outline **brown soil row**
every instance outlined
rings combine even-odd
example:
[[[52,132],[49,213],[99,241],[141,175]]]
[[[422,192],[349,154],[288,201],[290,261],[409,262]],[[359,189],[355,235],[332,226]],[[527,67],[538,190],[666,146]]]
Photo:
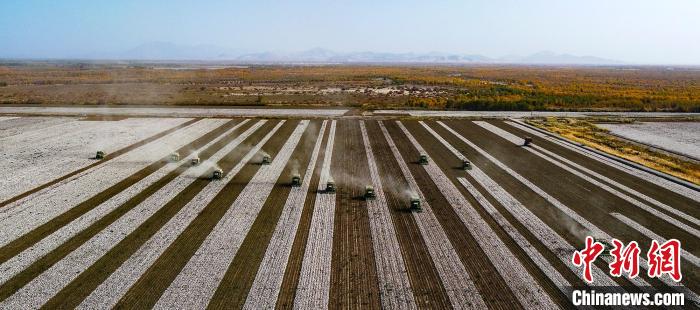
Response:
[[[184,190],[167,203],[133,232],[120,242],[57,294],[45,305],[50,308],[74,308],[126,260],[133,254],[179,211],[203,188],[211,181],[205,179],[197,179]],[[252,124],[246,124],[225,137],[200,153],[200,159],[206,160],[245,130]],[[165,177],[169,182],[158,181],[158,188],[148,189],[148,196],[144,196],[133,204],[127,202],[131,209],[182,173],[189,166],[185,163],[181,168],[171,174],[174,178]],[[120,216],[126,213],[120,212]]]
[[[185,169],[185,164],[179,169],[168,174],[122,205],[74,236],[9,280],[0,287],[0,300],[3,300],[37,276],[52,266],[57,262],[91,238],[96,234],[115,221],[173,179]],[[8,255],[3,254],[3,258],[9,259],[56,230],[113,196],[134,183],[128,183],[122,188],[111,188],[81,204],[53,220],[8,245]],[[154,163],[150,169],[141,171],[145,175],[131,175],[136,179],[140,179],[155,171]],[[182,154],[187,154],[193,149],[192,145],[181,148]],[[205,135],[195,143],[202,145],[206,144]],[[127,177],[121,184],[129,180]],[[230,124],[222,126],[231,126],[234,122]],[[215,136],[209,136],[211,140]]]
[[[503,279],[484,253],[475,238],[480,237],[472,235],[422,166],[411,164],[409,168],[430,204],[438,220],[441,224],[470,276],[488,307],[493,308],[509,308],[518,307],[519,303],[517,299],[506,283],[507,279]],[[427,151],[429,158],[434,161],[455,183],[457,176],[463,176],[465,172],[459,169],[461,162],[416,122],[402,122]],[[412,147],[410,142],[394,122],[386,122],[387,128],[394,139],[401,153],[408,159],[418,158],[420,154]],[[474,201],[470,199],[470,203],[474,206]],[[469,200],[470,196],[465,195]]]
[[[74,171],[37,187],[0,203],[0,208],[26,197],[41,190],[51,186],[87,170],[95,167],[132,150],[156,140],[180,129],[188,126],[202,119],[203,118],[196,118],[167,130],[161,132],[111,153],[106,155],[104,159],[95,162],[87,166]]]
[[[242,169],[206,207],[134,285],[119,302],[116,307],[121,308],[151,308],[169,286],[226,212],[260,167],[258,163],[251,162]],[[294,121],[288,121],[280,129],[262,148],[269,154],[274,157],[298,123]],[[224,171],[228,171],[239,162],[248,150],[241,148],[237,148],[219,164]],[[263,137],[278,122],[270,121],[248,139],[246,144],[253,145]],[[190,188],[182,192],[186,195]],[[191,190],[199,192],[199,188]]]
[[[284,169],[247,235],[218,287],[208,306],[214,309],[239,309],[243,307],[277,224],[291,188],[291,177],[294,172],[303,173],[308,165],[312,154],[314,145],[318,136],[321,121],[312,121],[306,130],[295,150]]]
[[[615,219],[608,215],[614,208],[627,204],[627,202],[597,187],[588,184],[583,180],[507,141],[470,122],[445,122],[465,137],[558,200],[600,228],[605,230],[615,237],[630,233],[630,229],[617,224]],[[432,127],[469,158],[480,159],[484,163],[478,167],[487,167],[483,170],[544,222],[576,248],[582,248],[585,235],[591,233],[543,198],[496,166],[480,155],[437,124],[431,123]],[[617,283],[632,291],[639,291],[626,278],[613,278]],[[596,264],[603,270],[608,270],[607,263],[599,259]],[[570,270],[558,270],[562,273]],[[494,178],[498,174],[504,176]],[[623,236],[622,240],[630,240]]]
[[[323,139],[316,166],[310,184],[309,189],[295,237],[287,264],[276,306],[278,308],[288,309],[293,307],[296,290],[297,288],[300,275],[310,227],[313,214],[315,201],[325,154],[325,147],[329,138],[330,124],[329,120],[325,136],[318,139]]]
[[[366,308],[377,309],[381,308],[374,251],[372,245],[371,232],[366,204],[362,197],[364,193],[364,186],[370,183],[369,170],[358,121],[342,120],[338,122],[336,144],[333,154],[331,174],[335,181],[337,187],[331,271],[331,280],[329,308],[341,309],[355,308]]]
[[[392,152],[381,131],[376,121],[366,122],[374,156],[378,159],[377,163],[379,172],[382,177],[382,183],[387,202],[392,216],[394,226],[400,245],[403,259],[407,268],[412,291],[418,307],[423,308],[432,308],[447,309],[451,308],[451,304],[436,268],[412,213],[409,208],[410,188],[393,156]]]

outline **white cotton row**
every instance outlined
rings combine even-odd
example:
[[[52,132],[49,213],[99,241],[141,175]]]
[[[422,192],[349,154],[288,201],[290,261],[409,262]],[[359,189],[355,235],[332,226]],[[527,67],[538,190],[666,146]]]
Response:
[[[685,224],[621,192],[562,163],[563,162],[568,164],[603,180],[624,190],[624,186],[618,183],[564,158],[536,145],[531,144],[532,147],[525,147],[524,149],[553,164],[610,193],[667,222],[678,227],[695,236],[700,238],[700,231]],[[507,140],[512,142],[517,145],[522,145],[522,139],[510,133],[488,123],[482,122],[473,122],[478,125]],[[697,225],[700,225],[700,221],[695,218],[669,206],[661,203],[657,201],[659,207]],[[627,190],[642,195],[631,189],[627,188]],[[539,151],[546,152],[549,156],[544,155]]]
[[[58,128],[35,131],[40,134],[38,139],[21,140],[22,135],[8,138],[1,142],[0,160],[3,164],[0,180],[0,201],[6,200],[30,190],[64,175],[94,163],[94,158],[96,150],[102,150],[109,153],[137,142],[161,131],[169,129],[186,121],[187,119],[148,118],[150,119],[130,119],[112,122],[72,122],[70,128]]]
[[[376,198],[366,202],[376,263],[382,307],[386,309],[413,309],[417,308],[398,240],[383,190],[381,180],[367,132],[364,120],[359,122],[369,166],[371,181],[375,191]]]
[[[139,159],[145,157],[155,157],[162,158],[170,152],[184,146],[221,125],[226,120],[203,120],[138,148],[111,160],[104,164],[85,171],[77,175],[17,201],[0,209],[0,246],[5,245],[28,232],[69,210],[75,206],[114,185],[136,172],[151,164],[151,160],[144,161]]]
[[[462,141],[467,144],[496,165],[539,195],[579,224],[590,231],[594,236],[610,240],[612,237],[568,207],[511,169],[491,155],[486,152],[439,120],[438,123]],[[696,301],[700,301],[700,297],[686,287],[679,283],[674,282],[668,277],[663,277],[659,279],[669,286],[680,292],[684,293],[690,299]],[[644,291],[648,291],[651,289],[649,284],[640,277],[631,278],[633,279],[628,278],[630,282]],[[640,264],[643,269],[648,265],[646,259],[640,258]],[[609,263],[612,262],[612,257],[606,256],[602,259]]]
[[[304,180],[300,186],[291,189],[273,234],[248,295],[244,307],[246,309],[274,309],[282,283],[292,248],[312,178],[328,121],[324,120],[316,141],[309,164],[303,176]]]
[[[21,134],[27,134],[33,131],[57,126],[68,122],[77,120],[77,118],[65,117],[16,117],[18,118],[9,119],[4,122],[0,122],[0,143],[1,145],[4,138]]]
[[[506,123],[514,127],[547,140],[551,142],[590,158],[603,163],[609,166],[639,178],[693,200],[700,202],[700,192],[691,189],[640,169],[630,167],[594,152],[577,147],[570,144],[548,136],[523,124],[520,121],[514,120]]]
[[[528,147],[527,150],[542,158],[543,158],[575,175],[576,175],[605,190],[660,218],[696,236],[700,236],[699,231],[648,206],[604,184],[586,176],[579,172]],[[531,188],[537,193],[583,226],[591,231],[597,236],[608,239],[613,238],[563,204],[540,189],[533,184]],[[685,293],[693,300],[700,300],[700,296],[691,291],[679,283],[671,281],[668,277],[662,277],[661,281],[680,292]],[[524,184],[529,183],[526,179],[509,169],[489,155],[484,153],[490,157],[495,164],[501,167]],[[648,284],[640,278],[629,279],[634,284],[644,289],[647,289]],[[640,261],[643,269],[647,269],[647,261],[641,257]],[[602,258],[610,263],[613,259],[607,256]],[[497,136],[504,133],[510,135],[510,133],[496,131]],[[456,135],[463,140],[467,140],[462,137],[450,129]],[[478,149],[479,153],[484,151]]]
[[[660,243],[664,243],[668,240],[655,233],[647,228],[623,215],[618,213],[610,213],[610,215],[614,217],[628,226],[636,230],[649,239],[658,241]],[[682,247],[681,248],[682,258],[686,260],[697,267],[700,267],[700,258],[687,251]]]
[[[412,192],[417,194],[421,202],[422,212],[413,214],[439,275],[453,307],[457,309],[486,307],[474,283],[462,263],[460,258],[435,215],[428,201],[420,189],[408,166],[382,121],[379,121],[379,125],[388,144]]]
[[[336,121],[333,120],[330,128],[328,141],[326,146],[318,191],[315,201],[301,268],[294,303],[294,309],[320,309],[327,308],[329,303],[330,286],[333,240],[336,199],[336,194],[323,192],[330,174],[336,128]]]
[[[458,178],[459,181],[491,216],[530,258],[538,267],[555,285],[565,296],[570,296],[568,289],[571,285],[527,239],[518,232],[517,228],[511,225],[495,207],[465,178]],[[489,177],[482,172],[479,168],[474,166],[470,174],[476,178],[477,175],[484,180],[488,178],[490,184],[496,184]]]
[[[89,267],[125,238],[192,183],[197,180],[183,173],[174,179],[110,225],[34,279],[3,302],[3,305],[13,308],[24,305],[41,306]],[[217,162],[234,148],[228,145],[210,157],[211,162]]]
[[[479,214],[476,210],[462,194],[452,181],[433,163],[429,163],[425,168],[432,180],[438,187],[443,195],[454,209],[460,218],[501,276],[506,279],[506,283],[524,307],[528,308],[539,308],[552,309],[557,308],[555,304],[532,276]],[[466,158],[424,122],[419,122],[424,127],[444,145],[449,147],[457,157]],[[420,152],[425,152],[416,139],[409,139]],[[402,125],[402,130],[409,136],[408,130]]]
[[[208,108],[187,107],[187,109],[167,107],[115,107],[107,109],[96,107],[79,106],[67,107],[30,107],[0,106],[0,114],[11,114],[52,115],[119,115],[142,116],[167,117],[296,117],[329,117],[340,116],[346,113],[349,109],[316,109],[294,108]]]
[[[191,200],[155,234],[145,243],[84,300],[78,308],[84,309],[111,308],[122,298],[131,287],[156,261],[181,234],[199,214],[216,196],[240,171],[250,159],[254,157],[259,150],[277,131],[282,124],[278,124],[245,155],[239,163],[220,180],[211,182]],[[226,150],[231,151],[260,128],[266,121],[262,120],[257,123],[230,142]]]
[[[159,169],[123,191],[107,200],[35,244],[16,256],[7,261],[0,266],[0,285],[36,261],[88,227],[126,202],[166,175],[173,171],[182,164],[187,162],[194,155],[190,155],[177,163],[169,163]],[[204,150],[222,138],[248,121],[244,120],[224,134],[211,141],[197,151]]]
[[[16,119],[19,117],[14,117],[0,116],[0,122],[14,119]]]
[[[155,307],[159,309],[186,308],[202,308],[206,307],[221,281],[244,239],[248,233],[276,182],[308,125],[308,120],[301,121],[270,165],[263,165],[242,191],[225,214],[190,260],[160,298]]]

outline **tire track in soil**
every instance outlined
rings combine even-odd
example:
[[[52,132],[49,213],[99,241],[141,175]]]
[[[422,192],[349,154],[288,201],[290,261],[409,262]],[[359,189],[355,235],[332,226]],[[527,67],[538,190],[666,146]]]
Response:
[[[245,302],[277,224],[291,189],[291,177],[295,171],[302,177],[311,177],[301,175],[309,163],[320,125],[320,121],[311,121],[280,176],[248,233],[227,270],[214,295],[209,303],[208,308],[219,309],[242,308]]]
[[[261,166],[253,159],[236,175],[214,199],[178,237],[148,270],[129,290],[114,308],[152,308],[170,284],[174,280],[232,204]],[[277,154],[286,139],[296,127],[296,122],[287,121],[270,140],[265,143],[263,150],[273,157]],[[219,164],[224,171],[229,171],[248,150],[244,148],[238,148]],[[266,125],[248,139],[250,145],[254,145],[276,125],[279,121],[268,121]]]
[[[334,229],[331,272],[331,280],[329,308],[364,308],[379,309],[381,305],[375,259],[372,243],[368,213],[363,198],[365,185],[370,184],[369,169],[363,145],[358,120],[342,120],[338,122],[337,147],[334,151],[333,165],[336,165],[334,178],[337,188],[336,200],[337,204],[334,222]]]
[[[203,119],[204,118],[196,118],[159,133],[135,143],[120,149],[105,156],[104,159],[97,161],[94,163],[74,171],[35,188],[13,197],[0,203],[0,208],[26,197],[41,190],[49,187],[58,183],[104,163],[123,154],[156,140],[180,129],[188,126]]]
[[[103,191],[79,204],[67,211],[17,239],[0,248],[0,265],[53,233],[62,227],[71,222],[133,185],[168,164],[167,160],[160,160],[153,163]],[[187,145],[182,147],[176,151],[181,154],[182,158],[186,157],[194,150],[198,149],[221,134],[237,124],[239,121],[230,121],[215,129],[209,132]],[[250,124],[245,124],[241,130]]]
[[[435,214],[456,250],[464,266],[474,282],[488,308],[522,308],[518,300],[500,275],[469,231],[423,167],[413,163],[409,168],[417,181],[432,207]],[[402,122],[414,136],[429,153],[429,159],[435,162],[452,180],[457,176],[462,176],[463,171],[456,169],[462,164],[446,149],[415,121]],[[420,154],[414,147],[395,122],[386,122],[387,128],[402,154],[407,158],[418,158]],[[488,218],[487,221],[499,236],[510,247],[512,241],[503,238],[501,230],[494,227]],[[464,196],[471,204],[476,203],[471,196]]]
[[[310,227],[319,186],[323,164],[323,159],[326,155],[326,145],[329,139],[331,121],[329,120],[327,126],[325,137],[319,137],[319,139],[323,139],[321,148],[318,157],[318,161],[316,167],[313,172],[307,195],[290,254],[287,263],[287,267],[284,274],[277,300],[275,308],[292,308],[296,294],[299,279]]]
[[[11,278],[6,282],[0,286],[0,301],[4,300],[42,273],[69,254],[130,210],[137,206],[144,200],[159,189],[167,184],[185,170],[187,164],[183,164],[183,166],[167,175],[148,187],[147,189],[135,196],[118,208],[114,210],[94,223],[30,265],[21,272]],[[180,148],[183,153],[187,153],[193,149],[192,144]],[[206,144],[205,135],[196,140],[200,146]],[[63,226],[55,223],[56,227],[47,227],[49,232],[53,232]],[[35,242],[27,245],[27,247],[42,239],[33,235],[28,238]],[[82,207],[88,208],[85,212],[99,204],[84,206]],[[39,234],[44,236],[49,235],[42,230]],[[119,192],[110,192],[110,197],[117,194]],[[234,121],[221,125],[224,126],[227,124],[234,125]],[[160,165],[164,160],[151,165]],[[67,219],[64,223],[70,223]],[[26,250],[25,244],[21,244]],[[216,136],[211,135],[212,139]],[[8,259],[13,257],[9,255]]]
[[[400,172],[400,168],[393,158],[393,155],[376,122],[372,121],[366,123],[374,155],[378,159],[377,164],[382,180],[384,191],[401,249],[403,259],[408,272],[411,288],[417,304],[420,308],[436,308],[447,309],[451,308],[451,304],[436,268],[428,250],[419,228],[409,207],[410,187]]]
[[[82,273],[48,301],[44,306],[48,308],[74,308],[117,269],[164,225],[184,207],[199,191],[212,181],[204,178],[198,178],[165,204],[161,208],[126,237],[113,247]],[[205,162],[251,126],[241,126],[204,150],[199,154],[201,161]],[[179,168],[179,176],[189,167],[189,162]],[[219,163],[225,161],[236,149],[223,156]],[[256,122],[249,122],[245,125],[251,125]]]

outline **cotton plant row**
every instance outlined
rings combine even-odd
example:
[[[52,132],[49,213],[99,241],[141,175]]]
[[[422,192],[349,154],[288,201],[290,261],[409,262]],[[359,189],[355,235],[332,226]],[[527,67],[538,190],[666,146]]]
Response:
[[[376,198],[366,202],[376,263],[381,301],[384,308],[395,309],[417,308],[396,233],[383,189],[381,180],[364,121],[360,121],[360,127],[370,172],[371,182],[375,191]]]
[[[265,254],[249,292],[244,307],[246,309],[269,309],[274,308],[276,303],[296,234],[310,185],[316,165],[328,121],[324,120],[317,138],[308,167],[303,175],[304,179],[301,185],[291,189]]]
[[[84,300],[78,308],[84,309],[107,308],[112,308],[155,262],[192,222],[242,169],[248,161],[254,157],[261,148],[277,131],[282,124],[278,123],[275,127],[252,148],[248,152],[221,180],[210,183],[191,200],[156,233],[145,243]],[[227,148],[229,151],[239,145],[253,133],[258,130],[265,121],[260,121],[247,130],[231,142]]]
[[[42,305],[89,267],[130,234],[196,180],[183,173],[161,188],[138,205],[104,229],[90,239],[19,290],[13,295],[4,301],[3,305],[12,308],[17,308],[23,305]],[[217,161],[234,148],[226,146],[213,155],[210,160]]]
[[[278,153],[270,165],[262,166],[251,180],[241,192],[232,205],[180,273],[160,298],[155,307],[160,309],[185,308],[202,308],[206,307],[235,256],[245,237],[251,228],[266,200],[308,125],[309,120],[302,120]]]
[[[80,203],[108,188],[147,166],[151,162],[140,162],[133,160],[141,156],[147,156],[151,154],[167,155],[170,151],[184,146],[219,126],[226,121],[212,120],[203,120],[134,150],[98,166],[17,201],[0,209],[0,246],[5,245],[13,240],[69,210]]]
[[[0,116],[0,122],[14,119],[16,119],[19,117],[12,117]]]
[[[614,135],[621,136],[627,139],[654,146],[667,150],[675,152],[700,160],[700,140],[698,133],[700,130],[700,124],[696,122],[641,122],[632,124],[597,124],[596,126],[604,128],[610,131]]]
[[[78,114],[81,115],[120,115],[143,116],[193,117],[268,117],[272,116],[289,117],[293,116],[302,117],[314,117],[323,116],[327,117],[340,116],[346,113],[348,109],[274,109],[228,108],[195,108],[191,107],[187,109],[173,108],[148,108],[128,107],[112,108],[108,109],[89,107],[0,107],[0,113],[32,114],[33,115],[65,115],[69,116]]]
[[[468,145],[497,166],[547,201],[587,230],[594,236],[610,240],[612,237],[589,221],[568,207],[522,176],[489,154],[442,122],[438,120],[438,123],[459,139]],[[700,302],[700,296],[681,284],[673,281],[667,277],[662,277],[660,280],[677,291],[684,293],[689,299]],[[650,291],[650,285],[645,281],[638,277],[633,278],[628,278],[630,282],[642,290]],[[646,259],[640,258],[640,264],[643,269],[648,265]],[[610,264],[612,261],[612,257],[606,256],[602,259]]]
[[[656,240],[660,243],[666,243],[667,239],[657,234],[645,227],[631,219],[621,214],[613,212],[609,214],[614,217],[626,225],[632,228],[640,233],[644,236],[652,240]],[[681,253],[683,258],[689,262],[697,267],[700,267],[700,258],[694,255],[683,248],[681,248]]]
[[[40,130],[60,125],[71,121],[75,121],[77,118],[61,117],[15,117],[17,118],[8,119],[4,122],[0,122],[0,143],[3,139],[20,134],[27,134],[36,130]]]
[[[698,202],[700,202],[700,192],[696,191],[663,178],[643,170],[633,168],[596,153],[588,150],[573,146],[570,144],[550,137],[536,130],[529,128],[516,119],[505,123],[534,135],[550,141],[565,148],[605,164],[618,170],[625,172],[630,175],[641,178],[646,181]]]
[[[11,137],[0,143],[4,145],[0,152],[0,159],[3,163],[2,174],[7,176],[0,179],[0,201],[6,200],[75,170],[79,169],[94,163],[93,157],[95,152],[100,149],[108,153],[137,142],[162,130],[175,126],[184,121],[179,119],[156,119],[130,120],[115,122],[77,122],[79,127],[64,128],[66,132],[59,128],[42,130],[38,132],[51,138],[37,137],[39,139],[20,139],[22,135]]]
[[[549,262],[515,227],[511,225],[495,207],[465,178],[458,178],[458,180],[469,192],[477,201],[482,208],[491,216],[528,256],[549,279],[554,283],[558,290],[566,296],[569,296],[569,289],[571,285]],[[475,178],[480,177],[482,182],[490,184],[492,186],[498,186],[493,181],[478,168],[474,166],[470,174]]]
[[[380,128],[399,166],[404,177],[409,185],[411,192],[416,193],[422,203],[423,212],[413,214],[442,282],[454,308],[469,308],[486,307],[478,291],[446,234],[436,217],[428,201],[422,192],[404,159],[383,123],[379,121]]]
[[[535,308],[556,309],[556,305],[527,270],[480,215],[443,171],[432,161],[423,167],[448,202],[454,209],[459,217],[503,279],[510,279],[506,283],[519,301],[527,308]],[[441,143],[451,149],[458,158],[466,158],[426,124],[422,122],[420,123]],[[423,154],[427,154],[419,143],[401,123],[399,123],[401,128],[417,150]]]
[[[645,211],[695,236],[700,238],[700,231],[657,210],[632,197],[578,171],[562,163],[563,162],[568,164],[592,175],[603,178],[613,185],[620,187],[622,185],[612,180],[594,172],[571,161],[535,145],[531,144],[532,147],[527,147],[523,149],[547,161],[616,196]],[[478,125],[507,140],[512,142],[517,145],[522,145],[521,139],[512,134],[485,122],[474,122]],[[700,225],[700,220],[667,205],[656,201],[657,206],[690,222],[696,225]],[[547,152],[549,156],[542,153]],[[629,189],[635,193],[636,191]]]
[[[169,163],[159,169],[131,186],[125,190],[112,197],[66,225],[57,230],[53,233],[7,261],[0,266],[0,284],[5,282],[35,262],[42,257],[73,237],[141,192],[185,163],[189,163],[189,159],[194,155],[191,155],[176,163]],[[248,121],[249,120],[245,120],[240,123],[223,134],[214,139],[199,149],[195,153],[206,149]],[[243,133],[239,138],[250,134]]]
[[[472,169],[469,174],[489,193],[519,222],[529,231],[552,253],[556,255],[567,267],[583,281],[583,276],[579,269],[571,263],[571,256],[576,249],[567,241],[528,209],[499,185],[480,170]],[[618,285],[607,274],[595,265],[592,265],[592,272],[598,286],[614,287]]]
[[[336,194],[332,192],[324,192],[326,184],[330,177],[330,170],[336,130],[336,121],[333,120],[330,127],[329,136],[326,146],[319,184],[315,202],[300,273],[294,303],[294,307],[298,309],[320,309],[328,307],[329,301],[332,255],[334,226],[336,199]]]

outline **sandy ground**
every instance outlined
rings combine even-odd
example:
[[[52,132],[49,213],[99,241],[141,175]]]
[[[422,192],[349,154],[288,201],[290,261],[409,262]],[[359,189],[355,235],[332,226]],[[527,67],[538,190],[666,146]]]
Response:
[[[700,160],[700,122],[640,122],[631,124],[597,124],[597,126],[610,130],[613,134],[638,142],[650,145],[672,152],[678,153]]]

